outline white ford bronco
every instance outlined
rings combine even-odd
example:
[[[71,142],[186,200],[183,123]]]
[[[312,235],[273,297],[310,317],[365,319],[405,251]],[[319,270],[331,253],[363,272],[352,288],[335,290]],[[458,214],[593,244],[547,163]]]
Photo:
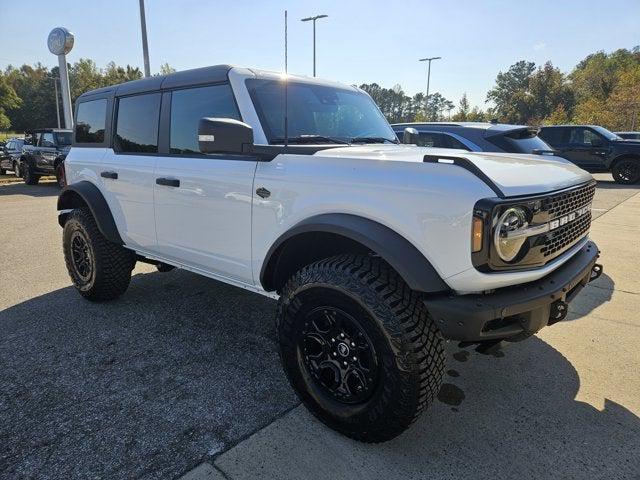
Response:
[[[497,342],[522,340],[566,316],[567,306],[584,285],[601,273],[596,245],[588,239],[595,183],[589,174],[561,158],[421,148],[410,144],[416,133],[408,129],[401,144],[370,96],[357,88],[315,79],[220,65],[148,78],[88,92],[77,99],[73,145],[65,161],[67,184],[57,202],[67,269],[78,292],[91,301],[111,300],[125,293],[136,261],[156,264],[161,272],[177,266],[278,300],[276,323],[281,358],[287,377],[304,404],[324,423],[350,437],[367,442],[387,441],[404,431],[436,397],[443,379],[445,339],[488,346]]]

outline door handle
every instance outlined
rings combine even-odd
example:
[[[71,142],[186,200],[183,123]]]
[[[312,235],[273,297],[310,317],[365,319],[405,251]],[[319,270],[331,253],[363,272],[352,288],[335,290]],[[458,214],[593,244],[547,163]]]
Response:
[[[117,172],[109,171],[103,171],[105,172],[101,172],[101,177],[105,178],[114,179],[118,179],[118,174]]]
[[[180,186],[180,180],[176,179],[168,178],[157,178],[156,180],[156,184],[165,186],[178,187]]]

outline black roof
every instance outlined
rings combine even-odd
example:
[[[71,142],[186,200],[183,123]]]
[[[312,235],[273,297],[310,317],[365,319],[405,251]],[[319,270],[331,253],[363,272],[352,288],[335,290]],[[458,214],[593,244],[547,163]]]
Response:
[[[157,90],[212,83],[223,82],[228,80],[228,73],[232,66],[228,65],[216,65],[194,69],[186,70],[165,75],[154,76],[88,91],[82,94],[78,99],[99,94],[110,93],[118,96]]]

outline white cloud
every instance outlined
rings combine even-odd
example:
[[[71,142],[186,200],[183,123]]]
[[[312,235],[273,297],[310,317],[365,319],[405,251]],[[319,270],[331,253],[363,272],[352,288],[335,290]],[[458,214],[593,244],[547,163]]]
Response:
[[[539,42],[533,45],[533,49],[536,51],[540,51],[546,48],[547,44],[544,42]]]

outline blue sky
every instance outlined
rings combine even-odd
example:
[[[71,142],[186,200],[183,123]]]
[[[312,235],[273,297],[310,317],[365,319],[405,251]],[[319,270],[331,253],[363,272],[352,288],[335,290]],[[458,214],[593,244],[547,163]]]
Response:
[[[566,72],[588,54],[600,50],[610,51],[640,45],[640,0],[566,0],[508,1],[358,0],[261,0],[220,1],[216,0],[146,0],[146,8],[152,73],[166,61],[178,70],[220,63],[227,63],[276,70],[283,70],[283,10],[289,10],[289,72],[303,74],[312,74],[312,24],[299,22],[301,17],[322,13],[330,17],[319,21],[317,34],[318,76],[352,84],[376,82],[388,88],[399,83],[409,95],[426,89],[426,65],[417,61],[419,57],[438,56],[444,57],[432,65],[431,92],[438,91],[456,103],[465,91],[472,103],[484,107],[484,98],[499,72],[522,58],[541,64],[548,60]],[[76,44],[68,59],[72,62],[82,57],[92,58],[101,67],[111,60],[119,64],[143,65],[139,27],[138,0],[85,1],[51,0],[0,0],[0,66],[39,62],[51,66],[57,65],[56,59],[46,48],[47,34],[55,26],[66,26],[76,35]]]

